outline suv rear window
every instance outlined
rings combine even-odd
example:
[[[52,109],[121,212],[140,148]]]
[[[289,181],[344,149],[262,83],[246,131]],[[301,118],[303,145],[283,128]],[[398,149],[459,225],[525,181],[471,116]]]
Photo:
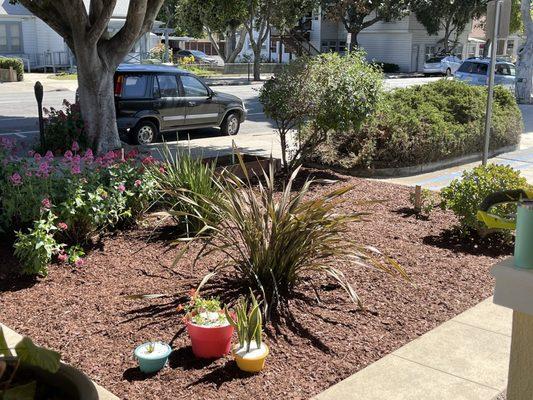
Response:
[[[122,92],[122,98],[140,98],[146,96],[146,92],[148,81],[148,75],[128,75],[124,77]]]
[[[472,74],[483,75],[487,75],[488,68],[488,64],[484,63],[472,62],[466,61],[459,67],[458,72],[468,73]]]

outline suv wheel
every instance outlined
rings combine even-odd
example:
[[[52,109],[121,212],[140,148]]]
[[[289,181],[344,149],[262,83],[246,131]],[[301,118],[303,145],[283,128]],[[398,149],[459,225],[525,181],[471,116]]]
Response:
[[[231,113],[226,116],[221,126],[221,130],[223,134],[228,135],[235,135],[238,133],[240,126],[240,122],[237,114],[235,113]]]
[[[158,129],[156,125],[152,122],[148,120],[139,121],[132,131],[132,138],[135,143],[141,145],[149,144],[155,141],[158,135]]]

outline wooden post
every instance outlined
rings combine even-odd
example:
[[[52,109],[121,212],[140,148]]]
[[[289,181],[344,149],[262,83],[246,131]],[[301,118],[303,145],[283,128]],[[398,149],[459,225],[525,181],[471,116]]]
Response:
[[[507,400],[531,400],[533,397],[533,316],[518,311],[514,311],[513,316],[512,339],[508,381]]]
[[[420,185],[416,185],[415,188],[414,207],[415,212],[419,213],[421,212],[422,204],[422,189]]]

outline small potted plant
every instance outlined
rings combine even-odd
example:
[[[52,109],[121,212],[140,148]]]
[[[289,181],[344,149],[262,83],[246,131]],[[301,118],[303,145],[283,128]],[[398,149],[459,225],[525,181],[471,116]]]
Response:
[[[262,342],[262,320],[260,307],[253,293],[251,293],[251,306],[247,299],[241,298],[238,302],[235,308],[235,319],[228,311],[226,307],[225,310],[226,317],[229,322],[237,331],[239,344],[234,347],[233,352],[237,365],[242,371],[249,372],[259,372],[263,370],[266,358],[269,352],[268,346]]]
[[[231,338],[234,330],[233,326],[229,323],[218,299],[214,298],[204,299],[192,291],[190,304],[185,308],[186,312],[184,320],[191,340],[192,350],[195,356],[199,358],[219,358],[229,353],[231,348]]]
[[[168,344],[161,342],[148,342],[138,346],[135,350],[134,353],[138,361],[140,370],[145,373],[154,373],[162,369],[166,364],[169,356],[172,350]]]

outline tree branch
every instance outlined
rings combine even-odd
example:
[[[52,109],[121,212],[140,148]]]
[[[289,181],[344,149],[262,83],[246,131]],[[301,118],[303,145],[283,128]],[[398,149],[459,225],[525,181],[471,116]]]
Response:
[[[111,19],[117,0],[109,0],[104,3],[100,0],[91,0],[89,15],[89,19],[91,26],[87,34],[86,40],[90,43],[93,44],[97,42],[107,29],[110,18]]]
[[[68,42],[72,42],[72,33],[70,25],[67,20],[65,20],[63,15],[57,12],[56,8],[48,7],[42,1],[24,0],[19,0],[20,3],[31,12],[46,23]]]

